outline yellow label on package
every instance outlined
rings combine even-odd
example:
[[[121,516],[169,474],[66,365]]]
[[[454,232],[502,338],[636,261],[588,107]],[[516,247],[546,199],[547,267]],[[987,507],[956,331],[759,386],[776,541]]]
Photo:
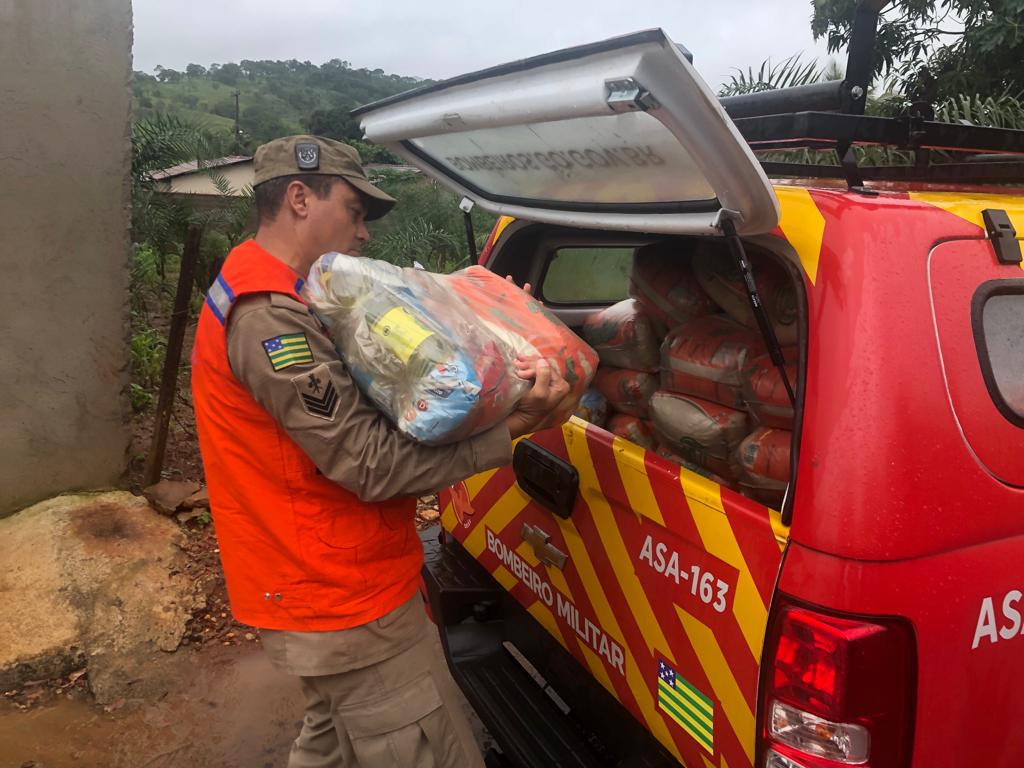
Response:
[[[420,323],[416,318],[403,307],[399,306],[388,311],[372,326],[371,331],[381,339],[403,363],[407,363],[416,350],[433,332]]]

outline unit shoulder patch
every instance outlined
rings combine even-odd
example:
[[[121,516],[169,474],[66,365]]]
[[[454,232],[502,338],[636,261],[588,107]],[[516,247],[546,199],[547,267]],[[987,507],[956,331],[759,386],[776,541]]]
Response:
[[[298,364],[306,364],[314,362],[313,356],[305,333],[300,332],[281,335],[266,339],[261,342],[274,371],[279,371]]]
[[[328,421],[334,421],[338,409],[339,397],[332,379],[330,368],[326,363],[319,365],[311,371],[290,379],[296,390],[303,409],[309,415]]]

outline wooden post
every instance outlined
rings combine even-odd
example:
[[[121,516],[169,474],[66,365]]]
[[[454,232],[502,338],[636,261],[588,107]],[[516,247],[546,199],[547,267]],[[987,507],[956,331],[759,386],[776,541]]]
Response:
[[[192,293],[196,266],[198,261],[203,230],[200,225],[192,224],[186,233],[171,321],[156,413],[153,438],[145,469],[145,482],[147,486],[157,483],[161,477],[171,414],[176,394],[178,372],[185,333],[189,317],[189,305]]]

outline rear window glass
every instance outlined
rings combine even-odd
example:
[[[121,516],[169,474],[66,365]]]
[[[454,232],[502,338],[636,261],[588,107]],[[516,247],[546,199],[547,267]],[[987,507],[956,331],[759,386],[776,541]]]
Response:
[[[1006,417],[1019,426],[1024,426],[1024,285],[1018,284],[1012,289],[989,285],[982,288],[986,295],[979,296],[984,300],[979,317],[975,315],[975,334],[986,385],[998,408]]]
[[[626,298],[628,294],[628,281],[635,249],[631,247],[568,247],[556,250],[548,266],[541,288],[541,295],[545,301],[557,304],[582,303],[612,303]]]

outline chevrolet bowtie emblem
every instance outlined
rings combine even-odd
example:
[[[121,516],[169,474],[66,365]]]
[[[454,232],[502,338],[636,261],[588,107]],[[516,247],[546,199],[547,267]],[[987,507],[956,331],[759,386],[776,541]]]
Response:
[[[540,528],[524,523],[521,530],[521,539],[532,546],[533,551],[540,561],[548,565],[563,569],[567,561],[567,555],[550,543],[550,536]]]

